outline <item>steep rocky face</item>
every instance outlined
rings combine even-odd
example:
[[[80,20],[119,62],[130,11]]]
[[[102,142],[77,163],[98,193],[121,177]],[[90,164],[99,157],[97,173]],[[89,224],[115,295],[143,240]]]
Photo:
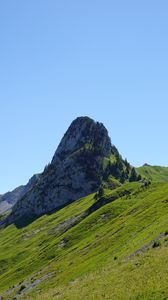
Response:
[[[80,149],[90,147],[95,148],[101,151],[101,155],[104,156],[108,157],[111,153],[111,142],[106,129],[102,123],[95,122],[91,119],[87,117],[80,117],[75,120],[74,120],[69,128],[65,134],[62,140],[57,149],[52,161],[52,163],[57,163],[63,160]]]
[[[55,153],[50,165],[47,166],[37,182],[32,189],[27,192],[14,206],[12,210],[12,213],[9,218],[9,223],[26,215],[33,215],[37,216],[55,209],[98,190],[100,186],[114,170],[113,162],[114,160],[114,164],[118,163],[117,167],[119,171],[121,170],[127,174],[126,167],[117,150],[111,143],[108,133],[103,124],[94,121],[87,117],[80,117],[73,121],[60,143]]]

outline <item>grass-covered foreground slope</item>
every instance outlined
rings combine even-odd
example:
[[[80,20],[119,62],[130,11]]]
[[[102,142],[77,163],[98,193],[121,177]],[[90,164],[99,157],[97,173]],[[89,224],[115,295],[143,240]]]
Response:
[[[7,299],[37,299],[140,299],[167,299],[168,295],[167,277],[168,273],[167,265],[168,261],[168,240],[167,236],[168,230],[168,183],[154,183],[147,187],[142,183],[128,183],[112,191],[107,190],[104,196],[97,200],[91,195],[75,202],[51,215],[46,215],[38,219],[26,227],[18,228],[14,225],[0,230],[0,293]]]
[[[145,165],[144,166],[136,168],[137,172],[143,177],[147,177],[146,178],[156,182],[168,182],[168,167],[159,166],[155,166]]]

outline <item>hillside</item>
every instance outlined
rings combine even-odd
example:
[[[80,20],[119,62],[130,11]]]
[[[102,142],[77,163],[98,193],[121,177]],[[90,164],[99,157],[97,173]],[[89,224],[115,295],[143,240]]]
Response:
[[[43,216],[26,227],[18,228],[13,224],[0,231],[0,290],[5,299],[12,299],[18,295],[23,299],[133,299],[164,299],[168,298],[167,277],[167,267],[168,241],[167,237],[168,227],[167,221],[168,207],[168,183],[154,183],[147,187],[142,183],[125,183],[113,191],[107,189],[101,198],[96,199],[93,194],[72,203],[53,214]],[[99,202],[98,207],[94,204]]]
[[[168,182],[168,167],[158,166],[152,166],[145,164],[144,166],[136,168],[137,172],[138,173],[143,177],[145,177],[153,181],[158,182]]]
[[[167,299],[168,295],[167,280],[168,228],[167,218],[168,210],[168,186],[166,168],[146,166],[136,169],[122,158],[117,149],[112,143],[107,131],[103,124],[86,117],[81,117],[74,120],[63,137],[49,165],[47,165],[42,173],[29,182],[27,188],[14,205],[10,214],[0,216],[0,299],[28,299],[46,300],[53,299],[71,300],[91,299],[95,300],[104,299],[114,300]],[[12,204],[19,190],[15,189],[13,194],[5,194]]]

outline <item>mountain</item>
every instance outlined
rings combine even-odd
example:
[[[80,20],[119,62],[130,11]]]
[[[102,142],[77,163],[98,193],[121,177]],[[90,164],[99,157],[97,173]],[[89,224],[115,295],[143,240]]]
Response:
[[[158,166],[153,166],[146,164],[143,165],[143,166],[136,168],[137,173],[138,173],[143,177],[148,178],[150,180],[158,182],[168,182],[168,167]]]
[[[130,166],[128,162],[123,160],[115,146],[112,145],[107,130],[102,123],[96,122],[88,117],[79,117],[73,121],[61,141],[56,151],[50,164],[45,169],[38,181],[21,199],[19,199],[12,209],[12,212],[8,219],[8,223],[27,217],[35,217],[47,213],[75,200],[88,195],[98,190],[101,186],[114,188],[127,180],[137,180],[135,170]]]
[[[153,300],[168,299],[167,275],[168,253],[168,226],[167,222],[168,208],[168,182],[166,182],[166,169],[153,167],[146,164],[141,168],[143,179],[138,175],[136,171],[127,161],[122,159],[115,146],[111,144],[107,131],[103,125],[83,116],[73,121],[57,149],[51,162],[38,177],[25,194],[14,206],[12,214],[7,219],[11,226],[0,226],[0,299],[49,300],[55,299],[70,300],[91,299],[136,300]],[[148,168],[152,177],[145,176],[144,169]],[[33,215],[37,217],[26,223],[22,222]],[[164,180],[160,178],[164,169]],[[16,222],[20,216],[22,221]],[[58,208],[53,212],[52,208]]]
[[[12,191],[10,192],[5,193],[4,195],[0,195],[0,214],[2,214],[8,211],[10,211],[17,201],[19,201],[27,192],[31,190],[31,189],[37,182],[39,178],[39,174],[37,174],[33,176],[26,185],[23,185],[18,187]]]

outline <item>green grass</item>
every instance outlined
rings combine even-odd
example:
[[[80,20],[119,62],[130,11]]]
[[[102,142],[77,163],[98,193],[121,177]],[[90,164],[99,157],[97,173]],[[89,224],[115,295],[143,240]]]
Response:
[[[144,166],[137,168],[136,169],[139,174],[143,177],[145,177],[153,181],[158,182],[168,182],[168,167],[157,166],[153,166],[145,165]]]
[[[83,213],[95,203],[94,194],[79,200],[65,207],[52,215],[46,215],[36,220],[26,227],[18,229],[14,224],[0,231],[0,294],[4,294],[4,299],[11,299],[26,281],[34,281],[48,274],[46,279],[28,293],[22,296],[23,299],[120,299],[167,299],[168,295],[167,280],[168,247],[165,233],[168,229],[168,183],[153,183],[146,189],[142,183],[127,183],[112,191],[106,189],[104,197],[110,202],[88,215]],[[160,236],[161,246],[153,248],[152,242]],[[17,291],[11,290],[10,295],[6,295],[6,291],[14,285]],[[143,251],[133,255],[137,250],[146,245]],[[76,216],[73,226],[68,223]],[[128,193],[123,196],[125,189]]]
[[[56,289],[51,289],[46,293],[41,293],[36,299],[38,300],[43,299],[47,300],[56,299],[60,299],[64,300],[73,299],[77,300],[84,299],[90,299],[99,300],[103,299],[124,300],[128,299],[131,300],[147,300],[145,299],[156,300],[167,299],[168,293],[167,279],[168,273],[167,267],[168,261],[168,246],[163,246],[163,247],[155,250],[151,249],[144,253],[130,260],[121,262],[117,262],[112,263],[107,266],[71,282],[67,285],[63,285]]]

